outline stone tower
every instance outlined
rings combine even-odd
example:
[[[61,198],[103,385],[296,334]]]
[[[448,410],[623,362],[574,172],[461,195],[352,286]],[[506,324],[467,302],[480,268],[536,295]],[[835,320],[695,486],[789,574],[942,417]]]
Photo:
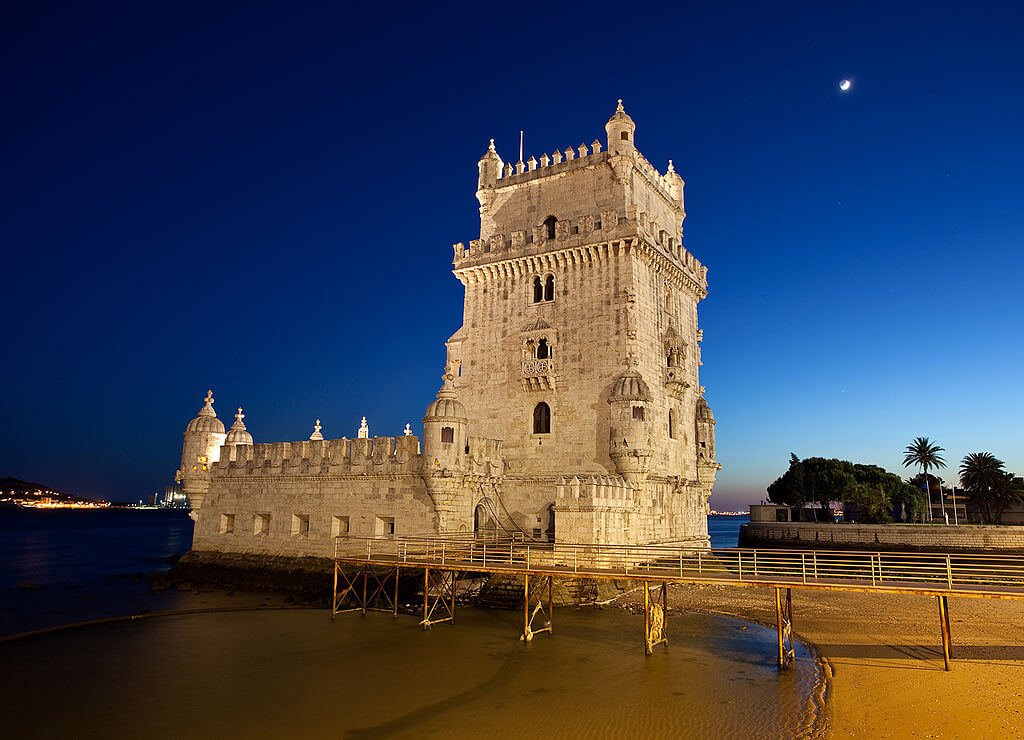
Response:
[[[714,423],[699,383],[700,350],[697,305],[707,294],[706,268],[683,247],[684,183],[670,161],[663,175],[636,149],[636,125],[620,103],[605,127],[606,138],[514,163],[503,162],[492,142],[478,164],[479,238],[455,245],[454,272],[465,288],[463,325],[447,342],[450,389],[459,399],[472,434],[501,440],[508,466],[500,494],[511,517],[546,526],[545,501],[553,501],[558,539],[584,541],[707,541],[706,504],[718,466],[714,458]]]
[[[194,513],[201,508],[209,487],[211,466],[219,461],[222,446],[227,437],[223,423],[219,420],[213,407],[214,400],[212,390],[208,390],[203,406],[195,418],[190,421],[184,433],[181,464],[175,478],[180,483]],[[252,440],[242,423],[240,408],[233,431],[237,431],[238,424],[248,438],[247,443],[251,444]],[[247,442],[244,437],[233,436],[233,441]]]

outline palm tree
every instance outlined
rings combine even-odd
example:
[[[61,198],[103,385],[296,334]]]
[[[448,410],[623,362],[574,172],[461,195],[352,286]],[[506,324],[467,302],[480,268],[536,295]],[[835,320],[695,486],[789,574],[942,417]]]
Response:
[[[919,466],[922,471],[928,496],[928,520],[932,520],[930,486],[928,480],[928,469],[933,468],[946,468],[945,459],[939,454],[945,449],[933,443],[926,437],[917,437],[905,448],[904,467]],[[940,505],[943,515],[945,515],[941,492],[940,493]]]
[[[985,523],[1000,523],[1004,509],[1010,501],[1019,498],[1019,494],[1012,488],[1013,475],[1004,471],[1004,463],[989,452],[979,452],[966,455],[961,462],[959,470],[961,482],[981,511]]]

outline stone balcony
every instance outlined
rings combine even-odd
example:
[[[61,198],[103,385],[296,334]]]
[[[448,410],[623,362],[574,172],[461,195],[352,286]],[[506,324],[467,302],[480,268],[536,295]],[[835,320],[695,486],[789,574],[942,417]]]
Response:
[[[547,391],[553,389],[555,381],[553,361],[551,358],[541,359],[530,358],[522,361],[522,380],[524,391]]]

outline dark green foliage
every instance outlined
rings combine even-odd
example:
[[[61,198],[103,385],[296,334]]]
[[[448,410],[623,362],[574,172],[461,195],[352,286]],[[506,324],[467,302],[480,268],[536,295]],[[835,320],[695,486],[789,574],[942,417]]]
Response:
[[[772,502],[797,507],[810,503],[818,503],[826,510],[832,501],[839,501],[845,508],[859,512],[858,520],[866,522],[890,522],[894,520],[913,520],[925,507],[925,493],[906,483],[899,477],[877,466],[858,464],[836,459],[816,458],[800,459],[791,454],[790,466],[786,473],[768,487],[768,497]]]
[[[981,513],[983,524],[999,524],[1007,506],[1024,499],[1024,490],[1014,483],[1014,474],[1004,471],[1004,462],[987,452],[967,454],[961,462],[959,471],[962,484]]]

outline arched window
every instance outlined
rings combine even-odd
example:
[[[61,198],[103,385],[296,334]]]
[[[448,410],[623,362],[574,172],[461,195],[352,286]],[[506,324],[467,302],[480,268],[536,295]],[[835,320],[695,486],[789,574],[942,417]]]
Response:
[[[536,348],[536,359],[549,359],[551,356],[551,350],[546,339],[542,337],[539,341]]]
[[[554,240],[556,237],[556,228],[557,218],[551,214],[544,220],[543,224],[545,228],[545,232],[547,240]]]
[[[544,286],[544,301],[554,301],[554,275],[547,275]]]
[[[536,276],[533,281],[533,303],[541,303],[544,299],[544,290],[542,281],[540,276]]]
[[[454,431],[452,427],[444,426],[441,430],[441,443],[454,443]]]
[[[546,434],[550,433],[551,417],[551,413],[550,408],[547,403],[541,402],[536,405],[533,414],[533,434]]]

